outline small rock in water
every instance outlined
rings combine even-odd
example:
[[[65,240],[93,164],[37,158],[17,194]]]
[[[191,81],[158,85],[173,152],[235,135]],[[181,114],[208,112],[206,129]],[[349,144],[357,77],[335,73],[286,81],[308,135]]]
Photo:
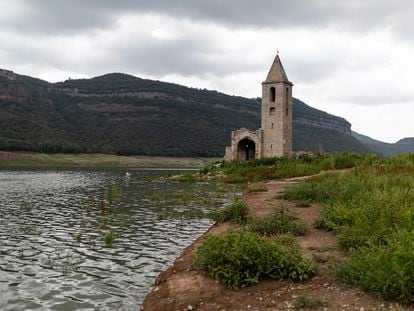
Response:
[[[187,310],[191,311],[194,310],[192,305],[188,305]]]

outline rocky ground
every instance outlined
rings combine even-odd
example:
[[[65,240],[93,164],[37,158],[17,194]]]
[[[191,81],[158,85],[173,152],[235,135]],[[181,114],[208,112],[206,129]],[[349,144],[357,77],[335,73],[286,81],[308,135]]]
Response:
[[[414,310],[409,307],[383,301],[376,296],[338,282],[332,275],[332,267],[339,261],[343,261],[347,257],[336,244],[336,238],[333,233],[313,228],[313,224],[320,211],[320,205],[313,204],[309,207],[297,207],[295,203],[282,200],[278,197],[285,189],[298,181],[298,178],[282,181],[272,181],[261,183],[269,191],[247,194],[245,198],[251,216],[261,216],[272,211],[273,207],[282,205],[288,207],[297,214],[299,218],[307,223],[310,231],[304,236],[297,238],[302,250],[303,254],[314,262],[317,268],[317,274],[310,281],[299,283],[284,281],[264,280],[255,285],[235,290],[226,287],[205,274],[204,272],[193,267],[192,262],[198,247],[205,236],[224,232],[232,226],[227,223],[215,224],[208,232],[184,250],[172,267],[160,274],[153,289],[146,298],[141,309],[145,311],[154,310],[228,310],[291,310],[299,307],[298,303],[305,298],[311,298],[313,302],[318,301],[314,307],[304,307],[300,310]],[[257,184],[249,187],[257,187]]]

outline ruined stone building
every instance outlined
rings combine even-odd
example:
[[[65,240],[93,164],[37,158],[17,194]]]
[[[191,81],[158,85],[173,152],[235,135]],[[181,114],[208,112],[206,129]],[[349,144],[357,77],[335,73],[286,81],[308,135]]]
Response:
[[[244,128],[231,132],[231,146],[226,148],[225,160],[253,160],[258,158],[288,156],[292,151],[292,93],[293,83],[289,81],[282,64],[279,55],[276,56],[266,79],[262,84],[261,124],[261,128],[254,131]]]

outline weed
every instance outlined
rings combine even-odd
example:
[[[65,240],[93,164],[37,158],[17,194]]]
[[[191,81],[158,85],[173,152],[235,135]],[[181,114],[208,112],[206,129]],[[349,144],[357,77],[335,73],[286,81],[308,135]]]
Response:
[[[298,252],[291,253],[283,251],[283,248],[251,232],[242,231],[240,232],[232,232],[221,235],[215,235],[207,237],[203,242],[198,251],[194,262],[196,266],[205,269],[212,276],[222,282],[232,287],[238,287],[253,284],[264,278],[283,279],[289,279],[295,281],[308,280],[315,272],[314,268],[310,262],[302,257]]]
[[[305,200],[322,203],[322,208],[320,216],[315,223],[316,227],[335,231],[338,235],[338,242],[340,246],[349,251],[351,255],[348,261],[339,265],[336,272],[337,277],[348,283],[359,286],[363,289],[380,293],[383,297],[408,302],[414,302],[414,155],[407,154],[392,158],[381,158],[370,155],[365,156],[354,170],[346,174],[325,174],[298,184],[285,192],[285,198],[295,200]],[[325,260],[319,254],[314,260]]]
[[[116,238],[116,234],[114,232],[110,231],[109,231],[105,233],[104,238],[105,246],[108,247],[112,247],[114,243]]]
[[[325,300],[318,298],[309,297],[305,296],[298,296],[295,300],[293,305],[295,309],[308,308],[314,308],[323,307],[327,306],[327,302]]]
[[[22,233],[27,234],[34,233],[36,230],[36,226],[32,225],[23,225],[19,228]]]
[[[75,236],[75,239],[79,244],[82,240],[82,235],[83,234],[79,233]]]
[[[248,225],[248,230],[255,232],[259,234],[268,236],[280,234],[289,233],[296,235],[305,235],[307,231],[306,225],[300,222],[296,216],[286,207],[277,207],[271,214],[252,220]]]
[[[236,201],[231,204],[219,209],[214,210],[209,213],[209,217],[215,221],[222,222],[229,221],[240,224],[245,223],[247,220],[248,208],[246,204],[242,201]]]
[[[175,200],[176,200],[180,203],[186,203],[190,202],[195,199],[195,195],[194,191],[190,190],[186,191],[178,192],[175,194]]]
[[[154,193],[150,198],[151,201],[158,202],[163,200],[164,199],[164,195],[163,197],[162,193]]]
[[[347,153],[340,154],[319,156],[304,156],[297,158],[276,158],[258,159],[255,161],[239,161],[223,162],[220,168],[216,168],[213,170],[203,170],[202,173],[207,174],[223,175],[223,181],[230,183],[245,183],[255,181],[274,179],[279,179],[316,174],[324,170],[330,170],[354,167],[363,162],[369,156]]]
[[[359,286],[366,290],[377,292],[386,298],[391,299],[397,299],[406,302],[414,302],[414,231],[403,230],[390,235],[386,240],[385,245],[381,245],[365,247],[353,253],[348,261],[339,265],[336,272],[337,276],[348,283]]]
[[[30,202],[24,201],[22,202],[21,203],[21,208],[26,212],[28,212],[32,210],[33,206],[34,205]]]

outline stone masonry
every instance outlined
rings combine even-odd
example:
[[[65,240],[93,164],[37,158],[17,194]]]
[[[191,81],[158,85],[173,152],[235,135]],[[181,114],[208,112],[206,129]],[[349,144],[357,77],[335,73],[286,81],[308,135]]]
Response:
[[[288,79],[279,56],[277,54],[266,78],[262,85],[261,127],[261,128],[255,131],[243,128],[231,132],[231,146],[226,148],[225,160],[253,160],[259,158],[289,156],[292,152],[292,92],[293,84]]]

